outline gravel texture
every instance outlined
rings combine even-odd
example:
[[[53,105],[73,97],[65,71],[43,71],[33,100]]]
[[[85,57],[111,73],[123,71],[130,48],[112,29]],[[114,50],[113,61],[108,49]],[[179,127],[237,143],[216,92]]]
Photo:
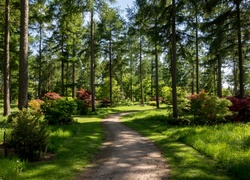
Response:
[[[164,159],[161,154],[160,150],[149,140],[138,133],[125,126],[119,122],[119,117],[125,113],[121,114],[112,115],[102,120],[103,127],[105,132],[105,141],[101,150],[95,161],[92,165],[85,169],[85,171],[76,178],[78,179],[101,180],[152,180],[169,179],[170,170]]]

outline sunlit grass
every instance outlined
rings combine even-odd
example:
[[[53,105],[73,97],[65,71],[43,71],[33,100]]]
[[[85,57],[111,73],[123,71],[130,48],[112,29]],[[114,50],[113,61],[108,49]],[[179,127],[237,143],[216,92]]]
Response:
[[[198,127],[171,126],[167,124],[169,117],[169,112],[166,110],[151,110],[153,111],[139,112],[134,114],[128,115],[122,118],[123,123],[127,125],[140,132],[151,139],[162,149],[163,153],[167,160],[170,165],[171,171],[171,179],[233,179],[233,176],[229,175],[225,167],[221,166],[218,160],[203,156],[203,152],[199,153],[195,148],[192,148],[193,144],[191,139],[189,144],[183,141],[181,141],[181,137],[189,138],[189,133],[184,134],[184,130],[186,131],[190,130],[190,134],[192,134],[192,130],[194,130]],[[203,138],[207,137],[205,134]],[[205,130],[208,127],[204,127]],[[212,135],[214,133],[209,133]],[[199,137],[199,134],[196,135]],[[203,145],[206,146],[206,144]]]
[[[94,155],[98,152],[103,139],[103,133],[100,121],[100,118],[96,117],[91,118],[89,117],[77,117],[77,122],[70,125],[59,125],[50,127],[51,134],[50,138],[50,142],[48,150],[52,151],[56,154],[55,158],[49,161],[42,162],[30,163],[28,169],[21,174],[21,179],[70,179],[80,173],[87,164],[89,164]]]

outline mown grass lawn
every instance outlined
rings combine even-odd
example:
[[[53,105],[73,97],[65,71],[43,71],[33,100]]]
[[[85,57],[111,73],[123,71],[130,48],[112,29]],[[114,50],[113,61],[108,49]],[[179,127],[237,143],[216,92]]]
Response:
[[[250,124],[225,124],[213,126],[173,126],[168,124],[169,114],[166,109],[162,110],[153,110],[145,112],[140,112],[123,117],[122,122],[126,125],[133,128],[154,141],[159,146],[170,165],[171,171],[171,179],[246,179],[250,179]]]

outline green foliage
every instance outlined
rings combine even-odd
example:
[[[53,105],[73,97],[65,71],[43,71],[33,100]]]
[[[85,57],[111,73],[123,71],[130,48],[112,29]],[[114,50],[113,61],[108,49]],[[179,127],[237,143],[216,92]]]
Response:
[[[26,167],[26,162],[24,161],[20,161],[20,160],[16,158],[8,159],[1,159],[0,157],[0,178],[1,180],[5,180],[18,179],[18,178],[20,174]]]
[[[20,158],[23,159],[31,161],[35,161],[40,159],[41,153],[45,148],[47,144],[48,136],[49,135],[45,125],[39,123],[40,114],[31,114],[27,109],[23,109],[23,110],[18,112],[18,114],[14,119],[12,123],[12,127],[10,144],[15,148],[15,151]]]
[[[216,96],[209,95],[204,91],[202,91],[198,94],[192,95],[189,97],[190,101],[190,112],[193,116],[194,114],[195,123],[198,124],[214,124],[225,121],[224,117],[229,115],[231,114],[228,107],[231,106],[231,102],[228,100],[223,98],[219,98]]]
[[[44,118],[50,125],[61,124],[70,124],[73,120],[72,114],[76,111],[77,107],[77,105],[76,101],[72,100],[64,99],[59,99],[55,101],[51,100],[47,100],[41,107],[44,114]]]
[[[151,106],[156,106],[156,101],[150,101],[149,104]]]
[[[75,101],[77,105],[77,109],[75,110],[77,110],[77,114],[84,115],[86,115],[88,112],[88,103],[87,105],[86,101],[78,99],[75,99]]]
[[[121,99],[117,104],[119,106],[133,106],[134,104],[129,98],[125,99],[125,98]]]
[[[180,87],[177,87],[177,95],[178,107],[180,111],[183,109],[185,109],[188,104],[187,96],[187,92],[184,88]],[[168,104],[172,104],[172,88],[167,86],[164,86],[162,89],[162,97],[163,97],[165,102]]]

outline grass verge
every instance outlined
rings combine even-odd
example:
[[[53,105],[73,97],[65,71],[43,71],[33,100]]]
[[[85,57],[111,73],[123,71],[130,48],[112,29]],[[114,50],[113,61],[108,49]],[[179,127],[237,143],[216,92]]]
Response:
[[[162,151],[167,160],[170,165],[171,171],[171,179],[224,179],[249,179],[246,172],[242,169],[241,174],[231,170],[238,167],[238,165],[234,165],[234,167],[228,168],[221,159],[215,157],[221,151],[217,148],[205,141],[206,138],[211,140],[215,139],[219,140],[220,135],[212,132],[214,127],[206,126],[202,127],[180,126],[174,126],[168,125],[168,114],[166,110],[153,110],[145,112],[140,112],[122,117],[122,122],[126,125],[136,130],[153,140]],[[240,131],[238,130],[233,133],[225,134],[225,138],[221,139],[221,148],[223,149],[223,144],[227,144],[229,139],[235,136],[238,136]],[[226,149],[220,154],[228,153],[224,155],[236,160],[234,156],[229,156],[231,150]],[[206,153],[207,147],[211,147],[215,151],[209,150],[210,154]],[[237,129],[238,125],[231,125],[231,129]],[[245,165],[240,160],[237,164]],[[220,133],[224,133],[225,129],[222,128]],[[249,168],[249,161],[248,164],[245,168]],[[230,128],[226,130],[231,132]],[[202,141],[205,143],[196,143]],[[211,131],[208,130],[212,127]],[[199,129],[203,127],[203,130]],[[206,129],[208,133],[205,133]]]

